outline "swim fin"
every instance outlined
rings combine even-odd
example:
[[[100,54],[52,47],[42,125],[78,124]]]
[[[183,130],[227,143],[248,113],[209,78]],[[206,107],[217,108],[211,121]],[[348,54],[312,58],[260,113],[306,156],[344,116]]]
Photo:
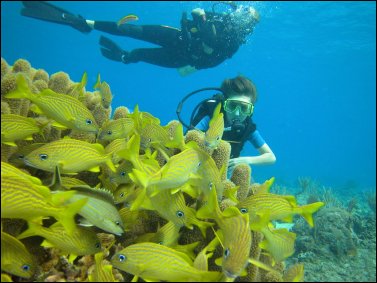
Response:
[[[22,1],[24,7],[21,11],[21,15],[38,19],[52,22],[71,26],[79,31],[84,33],[88,33],[92,30],[90,26],[86,23],[86,19],[79,15],[77,16],[68,11],[51,4],[44,1]]]
[[[100,40],[99,42],[101,46],[101,52],[103,56],[111,60],[122,62],[126,64],[131,63],[128,61],[129,57],[129,52],[123,50],[114,42],[108,38],[103,36],[100,36]]]

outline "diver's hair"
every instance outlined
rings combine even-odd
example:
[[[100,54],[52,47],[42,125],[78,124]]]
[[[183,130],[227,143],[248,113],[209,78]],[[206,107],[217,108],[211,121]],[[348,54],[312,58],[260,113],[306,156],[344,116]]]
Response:
[[[226,99],[233,93],[245,95],[250,97],[251,98],[251,102],[254,103],[257,101],[257,91],[255,86],[253,82],[249,79],[243,76],[238,76],[232,79],[225,79],[222,84],[221,88],[225,95],[225,99]]]

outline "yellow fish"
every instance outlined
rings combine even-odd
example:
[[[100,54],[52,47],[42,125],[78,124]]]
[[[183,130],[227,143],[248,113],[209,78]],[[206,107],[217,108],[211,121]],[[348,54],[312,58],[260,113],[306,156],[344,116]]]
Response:
[[[22,242],[10,235],[2,231],[1,232],[1,270],[5,271],[11,274],[25,278],[30,278],[35,273],[36,266],[32,257]]]
[[[137,242],[152,242],[163,245],[167,246],[172,247],[178,244],[178,240],[179,236],[180,236],[179,231],[181,227],[177,225],[173,222],[172,221],[168,221],[165,225],[158,229],[158,231],[154,233],[146,233],[137,238]]]
[[[112,272],[113,268],[111,264],[106,264],[104,260],[104,256],[103,252],[100,252],[95,254],[94,259],[95,257],[95,266],[93,271],[89,274],[88,275],[89,282],[119,282],[119,280],[116,280]]]
[[[118,118],[120,119],[113,120],[109,120],[103,124],[98,135],[98,140],[103,140],[112,141],[116,139],[120,139],[128,137],[133,132],[134,128],[134,120],[131,118]]]
[[[264,226],[261,230],[264,236],[264,239],[259,245],[261,248],[267,250],[272,256],[275,262],[280,262],[284,260],[290,256],[294,253],[294,246],[296,238],[296,234],[288,231],[288,230],[283,228],[281,229],[274,229],[272,224],[270,222],[268,225]]]
[[[191,259],[186,255],[171,248],[159,244],[146,242],[131,245],[116,253],[111,260],[112,265],[121,270],[141,278],[146,281],[200,282],[217,282],[217,280],[220,276],[219,272],[211,271],[202,271],[194,268]]]
[[[284,274],[283,278],[284,282],[304,282],[304,265],[302,264],[297,263],[289,268]]]
[[[54,141],[42,146],[28,154],[24,159],[25,164],[30,166],[50,172],[54,172],[56,167],[58,166],[61,173],[75,173],[88,170],[95,172],[99,172],[99,164],[106,163],[111,170],[115,172],[116,170],[111,160],[111,154],[106,154],[102,144],[92,144],[84,141],[67,138],[63,139]]]
[[[131,21],[135,21],[139,19],[138,16],[132,14],[128,14],[130,15],[127,15],[121,18],[117,23],[118,27],[119,26]]]
[[[86,204],[87,200],[83,199],[79,201],[71,203],[70,205],[62,205],[66,200],[71,198],[75,193],[75,191],[60,192],[52,195],[49,188],[41,185],[37,185],[30,181],[19,176],[5,175],[2,174],[1,179],[1,218],[20,218],[29,221],[42,216],[52,216],[56,219],[66,228],[68,233],[72,233],[76,227],[74,217],[82,208]]]
[[[221,108],[221,103],[219,103],[216,107],[213,113],[213,115],[209,123],[209,127],[207,131],[205,133],[205,146],[209,147],[211,149],[216,149],[218,146],[221,140],[224,130],[224,120],[223,113],[220,112]]]
[[[123,149],[116,152],[117,156],[125,159],[131,162],[135,168],[144,172],[148,175],[152,175],[157,172],[160,168],[159,163],[155,160],[156,154],[150,155],[146,158],[139,154],[140,150],[140,137],[138,134],[134,134],[127,143],[126,148]]]
[[[136,199],[137,196],[141,188],[134,189],[136,185],[133,183],[130,184],[121,184],[121,185],[117,187],[117,189],[114,193],[114,200],[115,204],[130,202],[131,202]]]
[[[123,159],[117,155],[117,152],[127,147],[128,138],[123,138],[125,139],[116,139],[112,141],[105,147],[105,151],[107,154],[110,153],[112,154],[112,160],[114,164],[117,164]]]
[[[34,150],[40,147],[41,146],[47,144],[45,143],[33,143],[28,145],[27,145],[17,149],[17,151],[12,154],[8,159],[8,162],[12,164],[17,166],[18,168],[23,167],[25,166],[24,159],[25,156]]]
[[[16,167],[8,163],[2,161],[1,164],[1,177],[6,176],[13,176],[18,178],[22,178],[29,182],[38,186],[42,186],[43,185],[41,180],[38,178],[26,173],[27,172],[22,171]]]
[[[86,226],[94,225],[99,228],[110,233],[121,236],[120,235],[124,232],[122,219],[121,218],[116,207],[115,207],[113,195],[108,191],[104,189],[97,189],[85,187],[73,187],[72,190],[77,191],[75,195],[67,201],[69,203],[80,200],[87,200],[87,202],[78,213],[80,215],[86,219],[81,221],[81,225]]]
[[[99,128],[92,113],[86,108],[84,104],[74,97],[69,95],[56,93],[50,89],[45,89],[37,94],[33,93],[30,89],[23,75],[18,75],[16,79],[17,85],[17,89],[5,95],[8,98],[25,98],[31,100],[35,105],[30,108],[38,114],[43,114],[55,121],[52,125],[64,129],[68,128],[88,132],[97,133]]]
[[[200,270],[207,271],[208,271],[208,259],[212,257],[214,252],[216,248],[219,243],[219,240],[216,236],[211,242],[198,253],[194,261],[194,267]]]
[[[139,170],[135,169],[129,175],[131,179],[144,187],[155,186],[155,191],[152,196],[160,191],[165,189],[176,188],[182,185],[188,181],[190,177],[197,172],[203,161],[203,155],[199,151],[194,148],[188,148],[183,151],[171,157],[167,163],[157,172],[153,175],[149,176],[145,173]]]
[[[98,74],[97,81],[93,88],[98,88],[101,96],[101,102],[103,107],[107,109],[108,108],[110,107],[113,97],[110,88],[110,86],[105,82],[103,81],[101,84],[100,78],[100,74]]]
[[[198,149],[203,156],[207,156],[202,160],[204,160],[201,165],[196,174],[197,178],[190,179],[190,184],[195,186],[199,189],[199,193],[203,193],[204,196],[203,201],[207,200],[211,190],[216,189],[219,202],[223,196],[224,186],[221,177],[226,167],[224,164],[220,170],[218,169],[215,162],[212,157],[202,150]]]
[[[127,160],[124,160],[124,161],[120,163],[118,167],[116,168],[116,172],[109,172],[109,176],[108,176],[111,182],[115,183],[118,185],[123,184],[127,184],[132,182],[128,174],[132,172],[133,166],[131,162]]]
[[[269,214],[269,220],[281,220],[287,222],[293,222],[293,215],[298,214],[302,216],[312,228],[314,225],[312,214],[316,212],[316,211],[325,204],[322,202],[318,202],[302,206],[297,206],[296,201],[294,196],[285,196],[268,193],[263,193],[261,192],[251,196],[241,201],[236,205],[240,212],[244,214],[249,214],[251,223],[252,224],[251,228],[256,227],[253,225],[258,225],[258,217],[264,214]]]
[[[20,140],[33,140],[32,134],[39,133],[41,132],[41,128],[38,125],[36,120],[32,118],[13,114],[1,114],[1,142],[8,145],[16,146],[15,141]]]
[[[198,218],[211,218],[215,220],[219,227],[223,236],[222,243],[224,250],[222,259],[217,259],[216,263],[221,265],[224,275],[228,278],[232,278],[234,279],[241,275],[245,270],[245,268],[249,262],[249,256],[252,239],[249,223],[248,215],[243,215],[234,207],[229,207],[223,212],[220,211],[217,200],[216,190],[212,190],[207,204],[203,206],[198,210],[197,215]]]
[[[41,246],[48,247],[54,247],[60,249],[63,254],[70,254],[70,261],[73,261],[77,256],[84,255],[89,255],[97,253],[101,251],[101,245],[100,241],[95,232],[85,228],[81,227],[76,227],[74,230],[72,235],[69,235],[61,224],[58,222],[55,223],[48,228],[42,226],[33,222],[28,223],[29,228],[18,236],[17,239],[22,239],[27,237],[36,236],[40,236],[46,239],[42,242]]]
[[[178,191],[177,193],[173,194],[168,190],[164,190],[159,193],[153,196],[149,196],[150,201],[155,209],[161,216],[167,220],[172,222],[179,227],[185,226],[190,229],[193,229],[193,225],[197,225],[200,229],[204,237],[206,234],[206,229],[214,224],[198,220],[195,215],[195,210],[192,208],[187,206],[185,202],[184,196],[182,191]]]

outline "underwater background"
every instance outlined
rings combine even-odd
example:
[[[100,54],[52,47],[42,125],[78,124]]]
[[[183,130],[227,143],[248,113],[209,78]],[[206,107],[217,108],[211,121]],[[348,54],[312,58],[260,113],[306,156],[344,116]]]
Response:
[[[100,72],[102,79],[109,83],[113,96],[112,109],[122,105],[133,109],[135,105],[159,118],[164,125],[177,117],[175,111],[180,100],[191,91],[206,87],[219,87],[224,78],[232,78],[240,74],[247,76],[256,84],[259,96],[255,109],[253,119],[262,135],[277,157],[277,162],[271,166],[253,166],[251,175],[255,181],[261,183],[273,176],[283,192],[293,190],[304,192],[310,185],[303,185],[303,177],[327,192],[331,191],[333,208],[339,204],[335,198],[349,197],[341,206],[353,211],[349,201],[353,196],[363,196],[375,192],[376,178],[376,3],[371,1],[345,2],[273,2],[244,1],[242,5],[253,5],[258,11],[261,18],[253,33],[235,55],[217,67],[199,71],[183,78],[176,70],[140,63],[126,65],[106,59],[100,54],[98,41],[101,34],[109,37],[125,50],[154,46],[148,43],[125,37],[110,35],[95,30],[88,34],[83,34],[70,27],[23,17],[19,13],[22,2],[1,1],[1,55],[11,66],[19,57],[28,60],[34,68],[42,68],[51,74],[61,71],[68,73],[72,81],[79,82],[84,71],[88,73],[87,89],[91,90]],[[135,24],[159,24],[179,27],[182,11],[189,13],[194,8],[199,7],[210,10],[215,2],[112,2],[76,2],[54,2],[58,6],[88,19],[116,21],[128,14],[135,14],[140,18]],[[346,281],[375,281],[375,259],[359,252],[357,256],[374,261],[374,272],[368,269],[367,275],[355,274],[350,280],[346,271],[344,277],[320,278],[321,269],[316,265],[309,279],[319,281],[340,279]],[[182,114],[186,122],[197,103],[207,95],[201,94],[184,103]],[[353,224],[366,218],[367,207],[374,208],[361,197],[357,206],[362,210],[353,219]],[[342,223],[342,212],[336,211],[326,214],[325,219],[340,217],[337,223],[319,225],[334,227]],[[295,250],[304,251],[310,249],[305,239],[300,239]],[[256,155],[257,151],[249,144],[244,148],[243,155]],[[296,254],[296,258],[303,260],[312,256],[305,252]],[[355,255],[351,252],[336,251],[335,256]],[[374,246],[364,246],[364,250],[375,249],[375,233],[374,229]],[[370,231],[370,226],[365,225],[362,229]],[[344,265],[348,272],[354,267]]]

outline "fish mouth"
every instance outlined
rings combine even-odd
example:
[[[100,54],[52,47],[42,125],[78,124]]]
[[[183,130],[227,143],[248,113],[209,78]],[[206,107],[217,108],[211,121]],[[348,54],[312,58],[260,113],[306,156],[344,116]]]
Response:
[[[34,166],[34,164],[32,164],[28,159],[27,160],[25,156],[23,160],[23,161],[25,165],[36,168],[38,167]]]
[[[205,146],[212,149],[213,148],[214,148],[216,147],[212,144],[206,141],[205,142]]]
[[[231,271],[225,270],[223,270],[223,272],[226,277],[234,279],[238,277],[239,276],[235,274],[230,272]]]

